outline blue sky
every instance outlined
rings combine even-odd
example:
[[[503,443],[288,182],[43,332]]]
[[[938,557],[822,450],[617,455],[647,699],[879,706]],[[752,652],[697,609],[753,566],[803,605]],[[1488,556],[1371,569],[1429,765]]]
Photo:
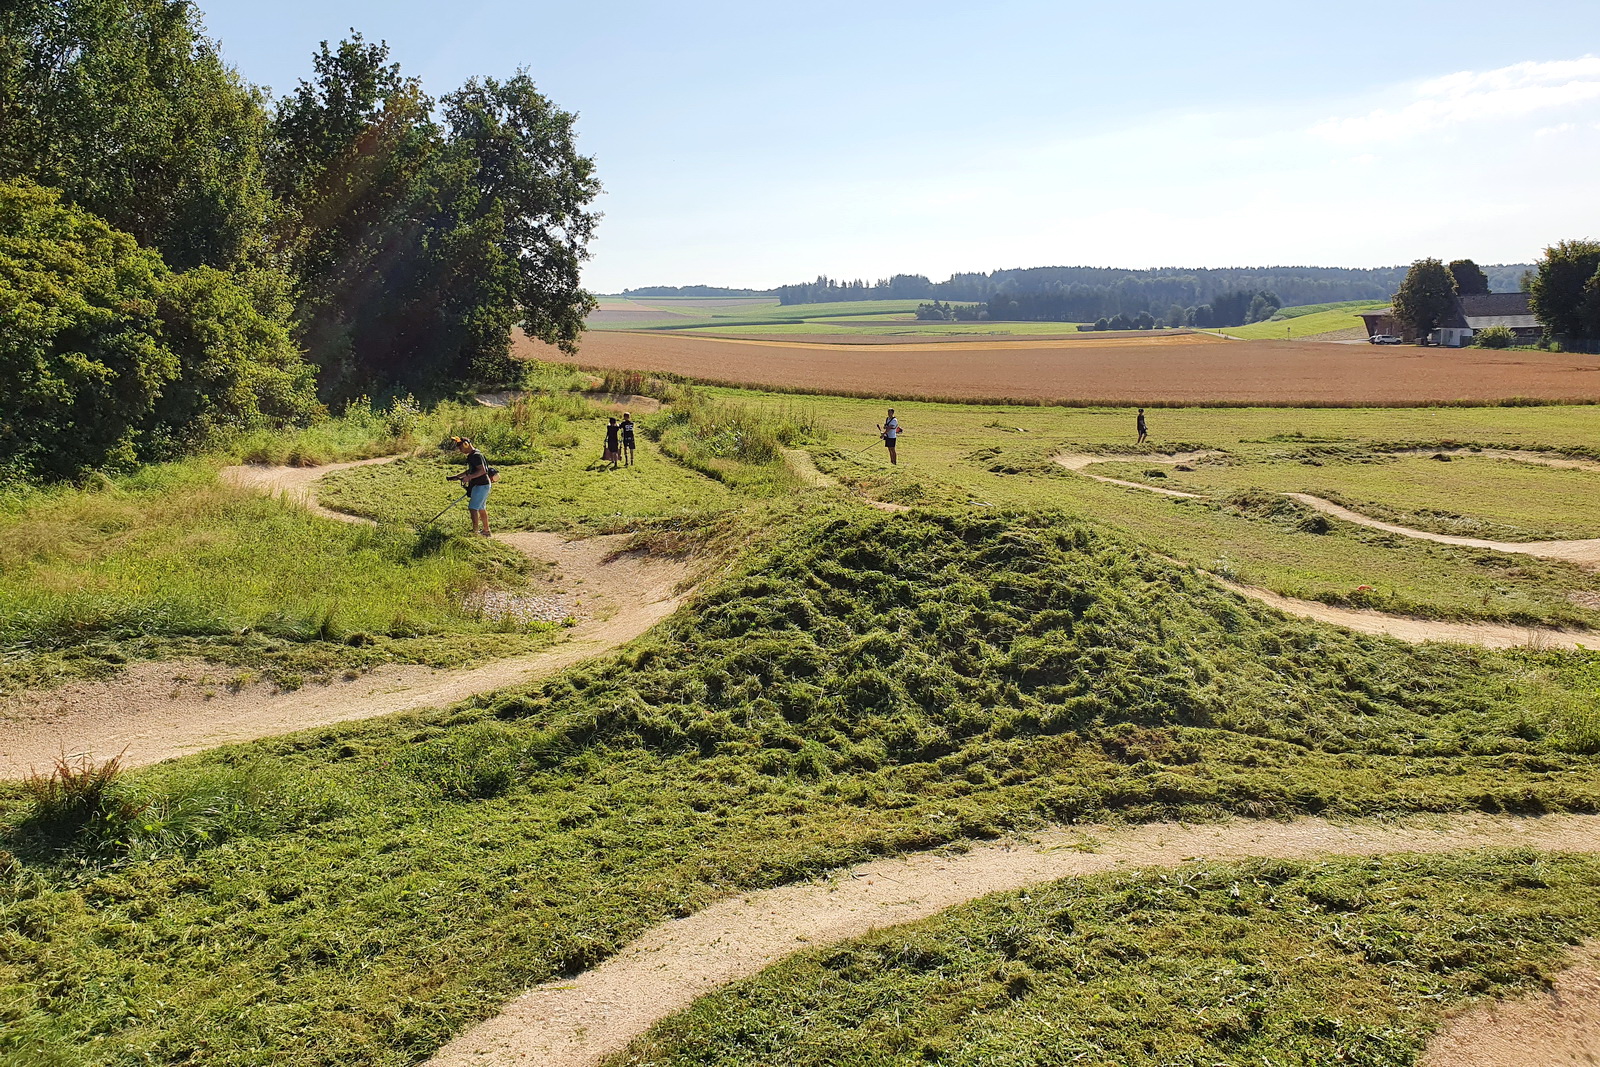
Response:
[[[1068,264],[1134,267],[1293,264],[1367,266],[1468,256],[1482,263],[1530,261],[1555,240],[1600,235],[1600,2],[1480,2],[1212,3],[885,2],[589,4],[465,0],[451,5],[410,0],[200,0],[210,31],[245,78],[282,94],[308,73],[310,52],[355,30],[390,43],[393,58],[438,96],[475,74],[505,76],[524,65],[553,102],[579,114],[580,148],[597,159],[604,213],[584,280],[600,293],[651,284],[775,285],[825,275],[846,278]]]

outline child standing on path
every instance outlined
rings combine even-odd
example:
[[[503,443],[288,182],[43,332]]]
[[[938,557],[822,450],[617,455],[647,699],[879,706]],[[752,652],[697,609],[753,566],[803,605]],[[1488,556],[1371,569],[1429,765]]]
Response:
[[[630,467],[634,464],[635,440],[635,426],[630,413],[624,412],[621,427],[621,441],[624,459],[624,465]]]
[[[1137,443],[1141,444],[1146,441],[1147,433],[1147,426],[1144,408],[1139,408],[1136,421],[1137,435]]]
[[[617,420],[614,416],[608,418],[603,456],[603,461],[610,463],[610,469],[616,470],[621,457],[619,440],[620,428]]]
[[[904,432],[895,414],[895,410],[891,408],[887,410],[886,421],[879,428],[888,451],[888,455],[891,465],[897,465],[897,456],[896,449],[898,436]]]

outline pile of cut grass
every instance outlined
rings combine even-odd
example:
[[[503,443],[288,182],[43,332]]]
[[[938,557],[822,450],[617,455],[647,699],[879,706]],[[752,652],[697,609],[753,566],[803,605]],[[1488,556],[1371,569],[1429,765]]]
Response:
[[[1600,935],[1600,863],[1590,858],[1499,852],[1300,863],[1277,861],[1195,865],[1168,872],[1131,872],[1072,880],[992,897],[926,921],[795,957],[704,999],[607,1062],[613,1067],[764,1067],[769,1064],[870,1067],[927,1062],[959,1064],[1114,1063],[1126,1067],[1318,1064],[1410,1067],[1445,1013],[1479,996],[1515,993],[1556,969],[1568,945]]]
[[[111,858],[75,837],[42,834],[22,793],[0,794],[1,845],[16,856],[0,865],[0,986],[7,988],[5,1051],[25,1061],[112,1064],[201,1056],[209,1063],[412,1064],[527,985],[592,965],[654,923],[692,909],[730,888],[772,885],[869,857],[1059,820],[1482,810],[1600,811],[1600,765],[1554,717],[1594,686],[1593,656],[1407,646],[1279,618],[1084,522],[1053,513],[865,514],[831,504],[766,516],[774,537],[736,573],[620,657],[583,665],[525,691],[483,698],[451,710],[345,725],[140,770],[126,786],[160,810],[182,810],[202,777],[230,815],[214,835],[175,828],[155,859],[138,837]],[[251,793],[226,768],[296,785],[281,818],[253,818]]]

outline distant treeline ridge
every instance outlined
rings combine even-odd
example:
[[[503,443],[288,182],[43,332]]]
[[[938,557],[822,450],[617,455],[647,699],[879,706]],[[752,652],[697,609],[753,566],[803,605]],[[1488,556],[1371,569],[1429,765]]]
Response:
[[[1226,293],[1272,293],[1284,307],[1355,300],[1389,301],[1409,270],[1408,266],[1374,268],[1294,267],[1227,268],[1158,268],[1146,270],[1088,267],[1045,267],[956,274],[939,284],[922,275],[899,275],[869,283],[863,280],[839,281],[822,276],[814,282],[778,287],[778,301],[784,305],[881,299],[906,299],[981,302],[990,306],[990,317],[1089,322],[1121,315],[1132,318],[1142,313],[1165,321],[1174,310],[1207,306]],[[1517,291],[1529,264],[1485,266],[1492,291]]]

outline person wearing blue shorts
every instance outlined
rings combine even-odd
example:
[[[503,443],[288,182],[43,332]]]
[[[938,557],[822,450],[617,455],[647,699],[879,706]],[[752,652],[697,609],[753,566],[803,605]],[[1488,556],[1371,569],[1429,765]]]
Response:
[[[467,469],[457,477],[466,489],[468,497],[468,512],[473,532],[485,537],[491,536],[486,506],[492,485],[486,460],[469,438],[455,438],[458,449],[467,459]]]

